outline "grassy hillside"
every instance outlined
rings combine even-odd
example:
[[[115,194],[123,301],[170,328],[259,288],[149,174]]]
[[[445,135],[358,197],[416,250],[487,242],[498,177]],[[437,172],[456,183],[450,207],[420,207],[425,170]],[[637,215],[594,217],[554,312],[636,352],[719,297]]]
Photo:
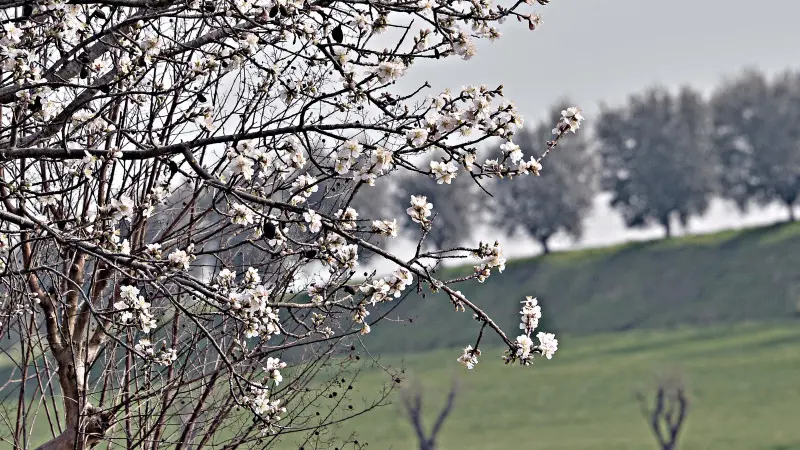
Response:
[[[529,368],[504,366],[498,357],[500,351],[486,349],[476,369],[468,372],[456,364],[458,349],[414,355],[403,360],[409,378],[420,381],[425,393],[424,402],[432,422],[455,375],[460,380],[461,390],[454,413],[445,425],[440,450],[478,449],[495,450],[518,449],[567,450],[637,450],[658,448],[633,396],[636,390],[652,394],[656,376],[671,372],[681,374],[687,386],[691,404],[685,432],[678,448],[684,449],[781,450],[800,449],[800,390],[796,387],[800,367],[800,326],[745,325],[741,324],[673,331],[634,331],[586,337],[564,337],[558,354],[551,361],[542,361]],[[414,448],[414,435],[396,404],[387,406],[345,425],[339,434],[345,436],[350,429],[359,431],[359,439],[375,450]],[[386,378],[376,371],[363,376],[358,383],[359,392],[370,393]]]
[[[510,262],[505,272],[490,278],[486,283],[469,282],[458,287],[463,293],[484,307],[502,326],[512,330],[517,328],[519,302],[527,295],[537,295],[543,305],[544,319],[542,328],[579,335],[592,333],[647,328],[669,328],[685,325],[704,325],[752,320],[764,321],[794,319],[800,307],[800,224],[787,224],[666,240],[627,244],[605,248],[561,253]],[[477,327],[470,314],[454,314],[451,303],[443,295],[429,295],[425,298],[411,297],[388,316],[398,321],[375,327],[367,342],[372,350],[379,352],[405,352],[466,345],[474,340]],[[447,278],[472,269],[451,269],[440,277]]]

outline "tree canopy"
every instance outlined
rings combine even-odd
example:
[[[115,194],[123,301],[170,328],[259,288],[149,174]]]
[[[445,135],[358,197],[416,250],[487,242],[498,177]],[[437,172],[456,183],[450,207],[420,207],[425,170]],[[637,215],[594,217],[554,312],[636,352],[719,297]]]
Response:
[[[612,193],[611,206],[619,210],[628,226],[646,226],[652,223],[662,225],[668,238],[672,232],[672,219],[677,218],[685,227],[690,216],[704,213],[715,190],[717,165],[713,148],[710,144],[710,118],[706,104],[700,94],[685,86],[676,96],[663,89],[655,88],[630,97],[626,105],[615,108],[604,108],[596,124],[596,136],[601,162],[602,186]]]

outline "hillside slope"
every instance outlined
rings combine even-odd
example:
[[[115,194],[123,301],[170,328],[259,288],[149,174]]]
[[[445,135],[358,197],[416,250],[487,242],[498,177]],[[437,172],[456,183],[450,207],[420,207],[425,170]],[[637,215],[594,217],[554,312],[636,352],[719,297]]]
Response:
[[[483,307],[499,324],[512,333],[517,330],[519,303],[527,295],[537,296],[543,306],[544,319],[540,328],[573,334],[583,334],[644,328],[669,328],[679,326],[787,319],[794,318],[800,310],[800,223],[796,223],[678,238],[669,240],[632,243],[606,248],[561,253],[510,262],[503,274],[493,276],[483,284],[471,281],[458,287],[463,293]],[[411,296],[388,316],[395,321],[383,323],[364,339],[370,349],[377,352],[404,352],[465,345],[474,342],[478,327],[468,313],[454,313],[452,304],[444,296],[427,294],[426,298]],[[449,270],[440,277],[447,278],[472,270],[468,267]],[[496,339],[486,344],[498,344]]]

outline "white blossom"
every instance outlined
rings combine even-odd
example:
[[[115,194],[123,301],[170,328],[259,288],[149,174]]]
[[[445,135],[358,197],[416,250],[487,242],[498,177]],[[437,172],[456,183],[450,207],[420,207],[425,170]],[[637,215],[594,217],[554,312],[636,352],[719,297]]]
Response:
[[[550,333],[539,332],[537,335],[537,339],[540,341],[539,348],[542,353],[547,359],[551,359],[553,355],[558,349],[558,340],[556,339],[554,334]]]
[[[428,217],[430,216],[433,205],[427,201],[427,196],[421,196],[411,195],[411,206],[406,211],[413,221],[422,224],[428,223]]]
[[[134,203],[132,199],[127,196],[123,195],[118,199],[112,199],[110,203],[111,208],[114,213],[114,217],[118,219],[123,218],[130,220],[134,212]]]
[[[457,174],[458,170],[457,166],[451,161],[445,163],[443,162],[431,161],[430,164],[431,169],[435,176],[438,184],[450,184]]]
[[[481,355],[479,349],[473,349],[471,345],[467,345],[464,349],[463,353],[457,360],[460,364],[464,365],[467,369],[471,370],[478,364],[478,360],[477,356]]]
[[[253,168],[254,164],[252,160],[243,155],[239,154],[233,158],[232,165],[232,170],[234,174],[241,174],[245,180],[251,180],[254,173],[254,169]]]
[[[233,204],[232,209],[233,215],[231,219],[232,223],[244,226],[254,223],[253,212],[250,208],[245,205],[241,204]]]
[[[407,132],[406,136],[409,142],[413,147],[418,148],[424,145],[428,138],[428,131],[424,129],[420,128],[415,128]]]
[[[176,249],[168,255],[168,260],[176,267],[183,270],[188,270],[190,264],[192,260],[192,256],[184,250]]]
[[[521,320],[520,328],[528,335],[538,327],[539,320],[541,317],[541,308],[538,304],[538,300],[530,296],[527,296],[525,301],[522,302],[523,306],[520,312]]]
[[[384,61],[379,64],[376,69],[375,72],[380,82],[383,83],[394,81],[400,78],[405,72],[405,67],[402,63],[388,61]]]
[[[524,155],[519,146],[510,140],[500,146],[505,154],[513,163],[517,163],[523,159]]]
[[[391,237],[397,237],[398,232],[398,228],[397,219],[390,220],[373,220],[372,225],[373,230],[384,236]]]
[[[268,357],[266,362],[265,369],[269,374],[269,378],[273,380],[276,386],[284,379],[279,370],[286,367],[286,363],[281,361],[277,358]]]
[[[321,216],[313,210],[311,209],[303,213],[303,217],[306,223],[308,223],[310,231],[315,233],[320,231],[322,227]]]

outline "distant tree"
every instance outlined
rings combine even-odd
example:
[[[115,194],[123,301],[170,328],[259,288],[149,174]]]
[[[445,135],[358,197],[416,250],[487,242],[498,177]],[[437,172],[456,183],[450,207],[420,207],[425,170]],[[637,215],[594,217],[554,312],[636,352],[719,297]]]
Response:
[[[427,201],[436,206],[433,222],[437,225],[428,229],[426,239],[436,250],[442,250],[459,245],[470,239],[475,227],[480,223],[480,219],[477,215],[476,200],[478,196],[479,187],[469,175],[462,171],[459,175],[446,182],[439,183],[435,177],[422,177],[416,174],[399,177],[393,206],[405,209],[409,206],[411,195],[426,197]],[[418,231],[421,227],[407,214],[398,214],[402,227],[410,231]],[[429,167],[431,162],[438,164],[440,160],[433,158],[421,167]],[[558,144],[562,145],[571,139]]]
[[[659,382],[652,405],[648,402],[643,393],[637,391],[636,396],[642,412],[659,444],[659,448],[663,450],[676,450],[680,433],[685,424],[689,404],[684,383],[679,377],[671,376],[665,378]]]
[[[710,198],[714,192],[717,167],[710,141],[710,118],[707,106],[699,93],[685,87],[675,96],[662,89],[655,88],[631,97],[626,106],[614,109],[604,108],[598,121],[596,132],[602,164],[602,186],[612,193],[611,206],[619,210],[628,226],[641,227],[656,223],[663,227],[667,238],[672,236],[672,220],[675,216],[685,227],[690,216],[702,214],[707,210]]]
[[[492,212],[491,224],[510,235],[526,234],[538,241],[546,254],[550,252],[549,242],[553,235],[561,231],[577,239],[581,236],[583,229],[583,219],[591,207],[595,191],[594,177],[596,166],[584,136],[576,136],[560,144],[553,157],[546,159],[544,166],[540,171],[540,179],[531,179],[520,182],[516,180],[502,179],[495,181],[489,189],[494,196],[486,205]],[[524,155],[537,156],[542,145],[552,137],[552,127],[543,122],[531,130],[526,129],[514,135],[514,140]],[[563,107],[551,109],[550,118],[558,117]]]
[[[451,386],[447,396],[445,404],[429,432],[425,432],[425,427],[423,423],[423,397],[421,389],[418,384],[411,387],[405,387],[401,392],[401,405],[414,431],[417,438],[420,450],[435,450],[437,447],[437,440],[443,424],[448,417],[453,411],[454,402],[458,389],[458,385],[454,382]]]
[[[800,74],[786,72],[771,83],[761,73],[750,70],[723,85],[715,91],[711,101],[714,124],[713,143],[722,165],[721,183],[722,193],[725,197],[734,200],[740,209],[745,211],[750,203],[765,204],[778,200],[787,207],[790,221],[795,221],[794,207],[800,193],[800,129],[794,125],[800,121]]]

